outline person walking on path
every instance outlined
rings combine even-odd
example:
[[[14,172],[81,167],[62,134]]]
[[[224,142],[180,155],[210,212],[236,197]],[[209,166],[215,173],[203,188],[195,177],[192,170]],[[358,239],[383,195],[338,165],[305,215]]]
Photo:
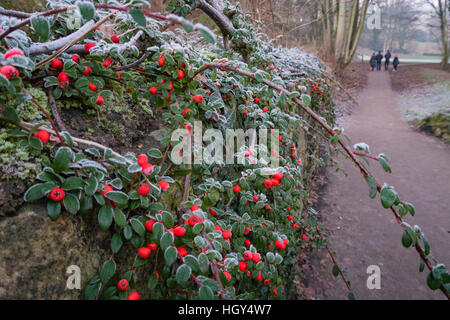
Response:
[[[374,71],[376,64],[376,55],[377,54],[373,53],[370,59],[371,72],[372,71]]]
[[[382,55],[380,50],[376,56],[377,70],[377,71],[381,71],[381,64],[383,57],[383,55]]]
[[[399,60],[398,55],[395,55],[395,59],[394,57],[393,63],[394,71],[397,72],[398,65],[400,64]]]
[[[387,71],[389,70],[389,66],[391,55],[390,51],[388,49],[387,52],[385,56],[385,70]]]

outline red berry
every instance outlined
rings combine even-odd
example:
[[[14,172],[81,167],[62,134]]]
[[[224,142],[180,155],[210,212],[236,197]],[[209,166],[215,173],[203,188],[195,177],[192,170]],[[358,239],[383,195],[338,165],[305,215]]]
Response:
[[[142,168],[142,172],[147,175],[150,175],[153,171],[153,165],[149,163],[145,163],[141,166]]]
[[[79,63],[79,56],[77,54],[73,54],[71,58],[75,63]]]
[[[42,130],[35,132],[34,137],[35,137],[40,139],[42,143],[45,143],[49,141],[50,135],[47,131]]]
[[[105,68],[106,67],[107,67],[114,61],[110,58],[109,58],[105,60],[103,64]]]
[[[145,224],[145,229],[150,232],[152,232],[153,226],[156,222],[152,220],[148,220]]]
[[[276,247],[281,248],[283,247],[283,241],[279,240],[276,240],[274,243]]]
[[[165,62],[165,56],[160,56],[158,60],[158,64],[161,66],[164,66]]]
[[[185,256],[188,254],[187,250],[182,247],[178,247],[177,249],[179,256],[183,258]]]
[[[252,257],[252,261],[256,263],[258,263],[261,259],[261,257],[259,253],[254,253]]]
[[[263,110],[263,112],[267,112],[268,111],[268,107],[264,107]]]
[[[188,220],[188,224],[192,227],[196,225],[199,221],[199,219],[197,217],[193,216],[191,216]]]
[[[258,201],[258,199],[257,195],[254,195],[253,197],[253,201],[256,202]]]
[[[250,231],[248,228],[245,228],[244,231],[244,235],[246,235],[251,232]]]
[[[150,93],[154,95],[157,93],[158,88],[156,87],[151,87],[149,90]]]
[[[143,196],[147,195],[150,191],[150,186],[146,184],[143,184],[140,186],[138,191],[141,196]]]
[[[123,279],[118,282],[117,287],[120,291],[123,291],[127,289],[129,285],[128,281],[125,279]]]
[[[154,251],[158,248],[157,247],[156,243],[149,243],[151,244],[147,244],[147,248],[148,248],[153,251]]]
[[[185,77],[184,72],[180,69],[178,70],[178,74],[177,78],[179,79],[183,79]]]
[[[277,296],[278,292],[276,288],[275,287],[273,291],[275,296],[276,294]]]
[[[186,114],[192,111],[190,110],[192,109],[187,108],[182,111],[182,116],[185,117],[186,117]]]
[[[239,269],[241,272],[245,272],[245,271],[247,267],[247,263],[243,261],[240,261],[239,264]]]
[[[19,76],[19,72],[18,71],[14,66],[9,65],[5,65],[0,68],[0,73],[5,76],[5,77],[9,79],[12,77],[17,77]]]
[[[271,280],[269,279],[265,279],[264,281],[264,285],[268,286],[270,284]]]
[[[173,232],[175,236],[182,237],[185,235],[186,231],[186,229],[182,227],[177,227],[175,228],[174,228]]]
[[[272,185],[272,181],[271,179],[267,179],[266,181],[265,179],[264,185],[268,190]]]
[[[141,154],[137,157],[137,161],[138,165],[143,166],[146,162],[147,164],[148,158],[145,154]]]
[[[104,185],[103,188],[103,190],[102,194],[105,195],[109,192],[113,191],[112,187],[108,185]]]
[[[247,250],[247,251],[244,252],[243,256],[245,260],[252,260],[253,256],[252,252]]]
[[[289,221],[292,221],[293,220],[293,216],[291,215],[289,215],[288,218]]]
[[[264,206],[266,210],[270,210],[271,208],[269,204],[265,204],[265,206]]]
[[[117,43],[121,42],[120,41],[119,37],[115,34],[110,38],[112,42]]]
[[[228,230],[223,230],[222,235],[225,240],[230,239],[232,235],[232,232]]]
[[[67,74],[68,73],[62,72],[60,74],[59,72],[58,78],[59,82],[68,82],[69,80],[69,78]]]
[[[96,101],[96,104],[99,105],[103,105],[104,103],[104,98],[101,96],[99,96]]]
[[[202,103],[204,99],[205,98],[201,95],[195,95],[194,98],[195,102],[200,103]]]
[[[95,45],[94,43],[86,43],[84,46],[84,48],[85,52],[89,53],[92,47],[96,46]]]
[[[50,193],[50,199],[54,201],[59,201],[63,200],[65,196],[65,191],[60,188],[54,188]]]
[[[63,62],[59,59],[53,59],[51,63],[51,67],[55,69],[59,69],[63,67]]]
[[[295,222],[292,226],[293,229],[296,229],[297,228],[297,224]]]
[[[302,235],[301,238],[302,240],[306,240],[306,236],[304,235]]]
[[[89,81],[89,86],[88,84],[89,89],[93,91],[97,91],[97,86],[93,84],[90,82]]]
[[[141,258],[146,259],[148,258],[151,253],[151,250],[149,248],[145,247],[141,247],[138,251],[138,254]]]
[[[191,211],[195,211],[200,209],[200,207],[194,204],[191,208]]]
[[[251,243],[250,240],[246,239],[244,242],[244,245],[248,247],[252,244]]]
[[[280,181],[276,179],[272,179],[271,178],[272,186],[276,186],[275,187],[279,185]]]
[[[138,292],[135,291],[129,294],[131,295],[128,296],[128,300],[139,300],[140,298],[140,296]]]
[[[169,187],[169,183],[166,181],[159,181],[158,183],[161,188],[162,191],[167,191]]]
[[[231,274],[229,272],[225,271],[224,270],[224,274],[228,281],[228,282],[231,281]]]
[[[9,50],[5,53],[4,58],[7,59],[14,56],[18,55],[19,56],[24,56],[23,52],[19,49],[18,48],[14,48]]]
[[[119,81],[121,81],[122,80],[120,72],[116,72],[117,76],[116,80]]]
[[[262,279],[262,275],[261,270],[256,278],[256,280],[261,281]]]
[[[234,185],[233,190],[235,193],[240,193],[241,191],[241,187],[239,186],[235,186]]]
[[[287,238],[283,240],[283,243],[285,246],[289,244],[289,238],[288,240]]]
[[[216,215],[216,213],[211,207],[209,210],[211,214],[212,215]]]
[[[85,68],[85,72],[84,70],[83,75],[88,76],[91,74],[92,70],[89,66],[86,66]]]
[[[283,174],[280,172],[278,172],[274,174],[274,178],[278,180],[281,180],[283,178]]]

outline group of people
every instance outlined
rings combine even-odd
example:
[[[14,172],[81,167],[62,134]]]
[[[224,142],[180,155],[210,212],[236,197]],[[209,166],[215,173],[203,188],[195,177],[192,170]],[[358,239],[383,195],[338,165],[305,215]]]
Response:
[[[383,58],[383,55],[380,50],[376,56],[376,53],[373,53],[370,60],[370,65],[373,72],[376,66],[377,70],[377,71],[381,71],[381,66]],[[385,62],[385,70],[388,71],[389,69],[390,60],[392,56],[389,50],[388,49],[385,55],[384,54]],[[399,61],[398,55],[395,55],[393,62],[394,71],[397,71],[398,66],[400,62]]]

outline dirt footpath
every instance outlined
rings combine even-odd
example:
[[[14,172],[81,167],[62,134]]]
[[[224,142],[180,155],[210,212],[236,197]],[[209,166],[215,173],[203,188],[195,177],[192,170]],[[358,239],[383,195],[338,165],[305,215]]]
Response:
[[[376,176],[379,183],[385,182],[394,186],[402,200],[412,202],[416,209],[415,217],[407,216],[405,220],[411,225],[419,225],[430,242],[432,254],[450,269],[450,147],[434,137],[419,133],[411,128],[403,121],[397,95],[392,89],[389,74],[383,71],[370,73],[367,85],[359,97],[359,105],[350,117],[346,117],[342,125],[354,143],[363,142],[368,144],[373,154],[385,153],[391,160],[392,174],[385,173],[377,162],[371,163],[369,169]],[[336,253],[339,264],[347,270],[347,279],[351,281],[352,288],[357,299],[445,299],[444,295],[439,291],[431,291],[426,284],[427,272],[419,273],[419,256],[413,248],[406,249],[401,244],[402,230],[394,220],[392,213],[381,206],[379,196],[372,201],[368,196],[368,186],[352,162],[340,156],[337,166],[330,166],[327,170],[328,184],[322,196],[320,210],[324,225],[328,230],[329,245]],[[307,286],[315,289],[317,299],[346,299],[347,292],[342,280],[331,275],[331,264],[326,256],[325,249],[321,249],[313,258],[313,269]],[[378,265],[381,270],[381,290],[368,290],[366,283],[369,275],[365,272],[370,265]],[[324,275],[325,258],[328,265]],[[344,170],[336,173],[336,167]]]

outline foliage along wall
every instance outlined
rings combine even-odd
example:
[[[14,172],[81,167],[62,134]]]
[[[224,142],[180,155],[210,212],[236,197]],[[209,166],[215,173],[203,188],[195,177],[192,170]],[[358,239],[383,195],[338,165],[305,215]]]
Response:
[[[316,221],[307,208],[310,180],[322,160],[319,154],[321,129],[310,121],[290,100],[298,96],[332,126],[334,115],[326,74],[318,59],[297,49],[274,48],[264,34],[256,34],[238,7],[228,7],[232,23],[231,46],[221,43],[217,34],[200,24],[193,25],[182,16],[153,14],[142,0],[128,6],[82,1],[64,1],[65,7],[72,3],[79,8],[83,28],[70,30],[70,14],[59,1],[47,1],[47,10],[58,8],[56,13],[28,19],[31,29],[18,29],[0,38],[3,48],[0,54],[1,155],[5,210],[0,221],[1,252],[0,275],[8,281],[1,285],[0,296],[7,298],[84,298],[88,299],[181,298],[288,298],[292,293],[292,270],[298,250],[322,241],[314,232]],[[176,143],[170,140],[171,132],[182,127],[188,135],[195,119],[202,121],[204,129],[255,128],[280,129],[280,150],[267,150],[281,158],[276,176],[267,177],[260,173],[265,164],[251,164],[257,159],[251,154],[262,150],[245,148],[235,153],[245,153],[246,165],[173,165],[167,155]],[[81,265],[83,292],[65,290],[66,269],[70,264]],[[4,11],[0,16],[0,29],[4,32],[28,17]],[[186,17],[190,5],[170,0],[168,10]],[[56,56],[52,54],[61,42],[66,43],[74,33],[75,41]],[[16,185],[21,186],[24,201],[34,204],[18,208]],[[135,141],[142,141],[143,147],[130,147]],[[290,96],[276,87],[289,88]],[[142,123],[144,127],[137,127],[132,123]]]

